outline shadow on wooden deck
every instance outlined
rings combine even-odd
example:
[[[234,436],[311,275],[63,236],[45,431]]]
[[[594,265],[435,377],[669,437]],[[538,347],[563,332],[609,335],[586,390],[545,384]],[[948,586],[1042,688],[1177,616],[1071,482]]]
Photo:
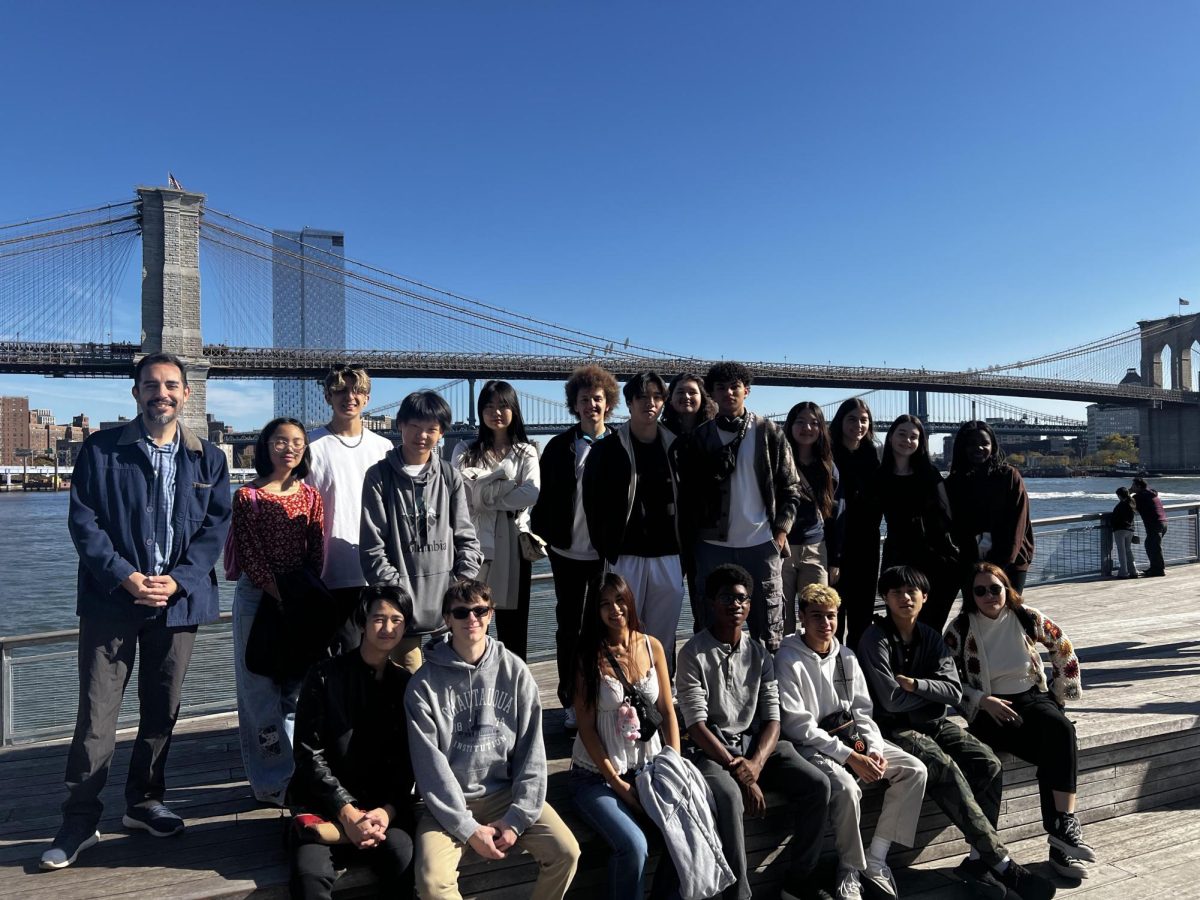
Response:
[[[1118,855],[1135,846],[1162,857],[1181,816],[1191,817],[1200,786],[1194,775],[1200,761],[1200,565],[1172,568],[1168,577],[1135,581],[1099,581],[1038,587],[1029,591],[1028,602],[1051,615],[1065,630],[1080,651],[1085,689],[1083,701],[1070,711],[1081,739],[1079,813],[1099,842]],[[177,730],[168,771],[168,802],[189,821],[185,835],[161,840],[121,829],[122,793],[130,736],[122,735],[106,791],[101,844],[83,854],[75,867],[55,873],[39,873],[36,862],[58,826],[66,743],[59,741],[0,750],[0,898],[52,897],[56,900],[133,895],[173,898],[287,896],[280,812],[258,807],[250,797],[243,776],[234,715],[184,721]],[[905,896],[964,897],[949,873],[967,848],[932,804],[926,804],[916,849],[893,854],[893,862],[912,865],[899,871]],[[1017,860],[1040,864],[1045,858],[1034,774],[1029,766],[1008,759],[1001,826]],[[748,827],[748,848],[755,871],[755,896],[772,897],[788,857],[786,812]],[[563,778],[570,752],[554,692],[552,662],[533,666],[542,692],[553,805],[572,822]],[[522,896],[536,873],[526,857],[490,865],[464,864],[462,887],[465,895],[500,897]],[[1151,878],[1155,885],[1166,876],[1140,868],[1134,856],[1122,867],[1102,853],[1104,863],[1083,887],[1090,896],[1117,896],[1118,884],[1130,878]],[[606,850],[578,827],[586,852],[571,897],[603,896]],[[1171,824],[1157,827],[1144,811],[1162,808]],[[350,875],[339,884],[350,897],[363,880]],[[877,804],[868,804],[863,825],[872,827]],[[1137,833],[1127,846],[1120,837],[1127,825]],[[1184,829],[1184,843],[1190,848],[1196,828]],[[1184,861],[1200,858],[1200,840],[1194,853]],[[1141,896],[1138,888],[1121,896]]]

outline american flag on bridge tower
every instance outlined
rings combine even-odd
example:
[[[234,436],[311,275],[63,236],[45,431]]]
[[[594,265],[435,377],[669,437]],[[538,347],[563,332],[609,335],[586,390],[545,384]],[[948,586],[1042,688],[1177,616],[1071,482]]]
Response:
[[[184,190],[182,186],[175,177],[172,173],[168,172],[168,186],[173,189],[180,190]]]

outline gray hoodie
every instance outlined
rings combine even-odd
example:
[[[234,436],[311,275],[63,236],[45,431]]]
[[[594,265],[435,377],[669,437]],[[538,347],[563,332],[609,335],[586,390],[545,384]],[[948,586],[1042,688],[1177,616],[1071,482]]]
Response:
[[[541,728],[541,707],[537,685],[525,664],[491,637],[478,665],[466,663],[446,639],[429,647],[424,664],[412,678],[404,696],[415,780],[429,811],[446,832],[465,843],[481,824],[473,818],[466,801],[511,791],[511,805],[500,821],[520,834],[540,817],[546,793],[547,771]]]
[[[364,577],[369,585],[403,585],[414,597],[414,621],[406,626],[407,636],[444,631],[441,607],[444,593],[454,580],[476,577],[483,560],[460,475],[438,457],[415,479],[405,473],[401,448],[395,448],[368,470],[363,487],[359,550]]]

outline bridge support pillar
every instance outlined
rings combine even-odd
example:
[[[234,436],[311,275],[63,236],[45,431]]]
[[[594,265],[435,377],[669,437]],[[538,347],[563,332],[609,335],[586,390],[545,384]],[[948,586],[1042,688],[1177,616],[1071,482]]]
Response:
[[[908,390],[908,414],[920,418],[923,423],[928,420],[928,393],[923,390]]]
[[[1200,472],[1200,406],[1191,404],[1158,407],[1146,406],[1141,408],[1139,416],[1139,463],[1150,472]]]
[[[143,354],[165,352],[175,354],[185,362],[191,395],[180,418],[188,428],[201,437],[207,437],[206,403],[209,362],[203,355],[200,309],[199,234],[204,195],[166,187],[139,187],[143,251],[141,350]]]
[[[474,377],[467,378],[468,390],[467,404],[468,408],[468,424],[473,428],[477,428],[476,407],[475,400],[476,396],[475,385],[476,381]]]

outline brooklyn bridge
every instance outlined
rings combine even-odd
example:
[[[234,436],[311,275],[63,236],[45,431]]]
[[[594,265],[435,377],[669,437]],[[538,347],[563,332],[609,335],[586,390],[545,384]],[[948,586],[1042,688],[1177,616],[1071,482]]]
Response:
[[[72,377],[127,377],[139,355],[164,349],[186,361],[194,394],[188,410],[193,423],[204,422],[207,379],[321,378],[334,362],[363,364],[377,377],[448,379],[469,387],[478,379],[561,380],[582,362],[599,362],[620,377],[642,370],[703,372],[711,361],[555,323],[429,285],[370,264],[279,239],[279,232],[205,205],[205,195],[174,188],[141,187],[127,200],[74,211],[42,215],[0,227],[0,373]],[[1079,433],[1084,423],[1001,402],[997,396],[1112,404],[1140,409],[1141,464],[1163,472],[1200,465],[1200,399],[1194,379],[1193,350],[1200,351],[1197,315],[1144,320],[1124,331],[1041,356],[965,371],[747,360],[756,384],[901,393],[906,409],[932,422],[978,417],[998,418],[1027,433]],[[345,311],[336,324],[303,322],[304,303],[292,302],[302,320],[285,329],[275,314],[282,290],[336,298]],[[134,340],[117,297],[139,243],[142,257],[140,332]],[[562,415],[548,407],[542,422]]]

